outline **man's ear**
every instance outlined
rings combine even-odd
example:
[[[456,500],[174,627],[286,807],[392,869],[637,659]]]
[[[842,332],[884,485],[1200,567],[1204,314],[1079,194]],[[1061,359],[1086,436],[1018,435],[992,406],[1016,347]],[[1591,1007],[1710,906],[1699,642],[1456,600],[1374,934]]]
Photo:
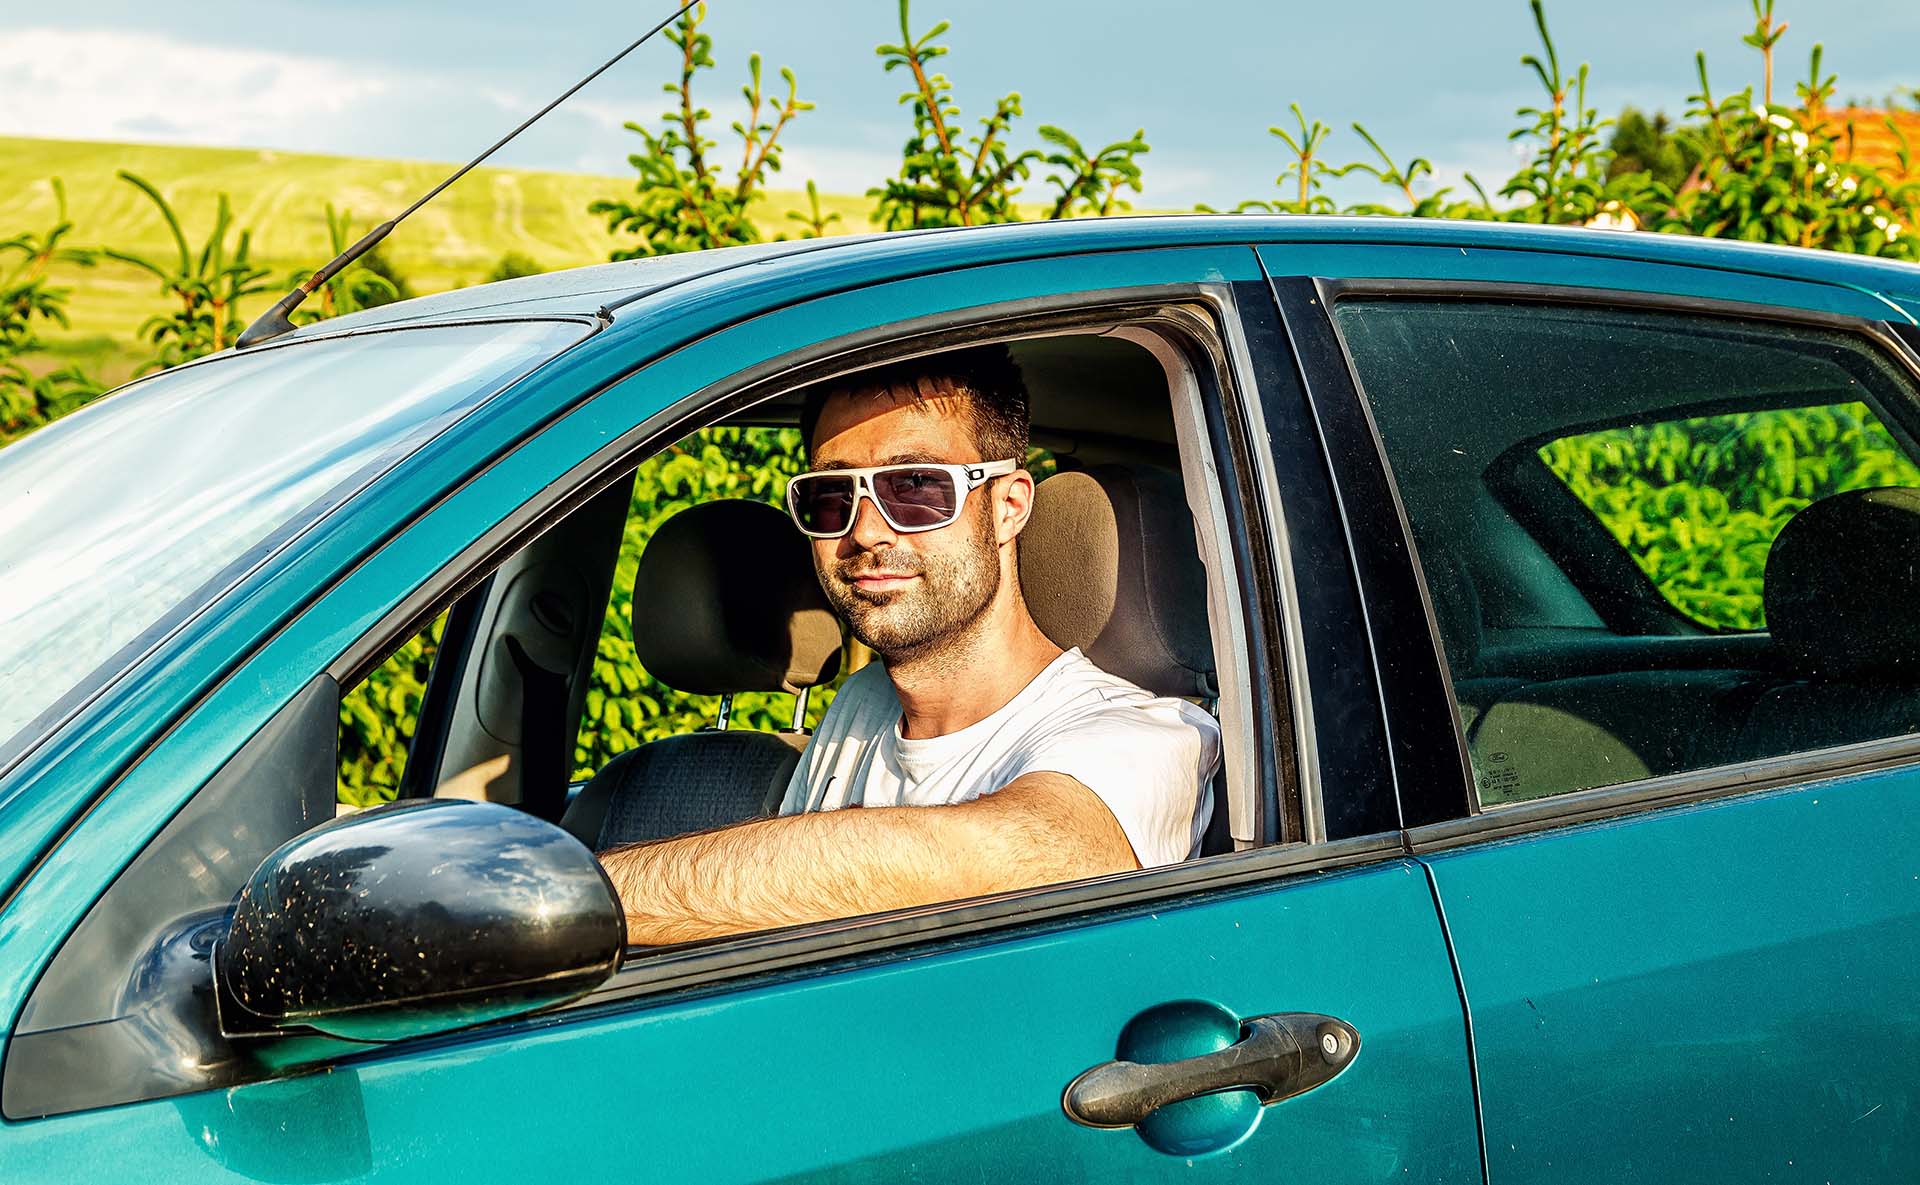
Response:
[[[996,512],[995,516],[996,544],[1004,545],[1018,536],[1030,520],[1034,504],[1035,482],[1029,471],[1022,469],[995,481],[1002,484],[995,498]]]

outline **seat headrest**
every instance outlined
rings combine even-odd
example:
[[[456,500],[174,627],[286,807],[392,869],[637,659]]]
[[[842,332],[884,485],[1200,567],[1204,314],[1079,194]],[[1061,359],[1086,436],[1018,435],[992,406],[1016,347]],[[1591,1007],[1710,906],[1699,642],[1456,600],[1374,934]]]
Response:
[[[1193,523],[1178,474],[1145,467],[1111,465],[1055,475],[1038,484],[1032,517],[1019,539],[1018,562],[1022,591],[1036,623],[1059,647],[1078,647],[1095,665],[1160,695],[1209,697],[1217,694],[1207,612],[1206,574],[1197,552]]]
[[[839,668],[841,629],[818,583],[806,541],[784,513],[765,503],[724,499],[692,506],[667,519],[655,532],[638,561],[632,600],[633,636],[638,660],[656,679],[679,691],[701,694],[798,690],[830,681]]]
[[[1810,504],[1791,518],[1775,540],[1767,561],[1763,590],[1766,618],[1775,648],[1799,671],[1825,676],[1890,675],[1920,683],[1920,615],[1912,610],[1920,601],[1920,489],[1889,487],[1844,492]]]

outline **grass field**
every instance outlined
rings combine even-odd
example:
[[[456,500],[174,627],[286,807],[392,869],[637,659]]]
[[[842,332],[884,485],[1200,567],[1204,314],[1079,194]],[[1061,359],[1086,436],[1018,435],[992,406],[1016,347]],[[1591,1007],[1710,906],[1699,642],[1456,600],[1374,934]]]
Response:
[[[219,192],[230,195],[238,225],[253,230],[254,259],[273,270],[277,290],[290,272],[317,266],[331,256],[324,219],[326,204],[353,212],[355,236],[396,212],[451,171],[449,164],[333,157],[283,152],[0,137],[0,237],[48,228],[56,215],[50,177],[65,182],[76,246],[108,246],[164,260],[175,252],[170,236],[148,199],[115,175],[123,167],[152,181],[175,207],[196,250],[211,226]],[[625,196],[632,178],[488,168],[479,168],[415,216],[387,242],[386,253],[421,295],[480,282],[506,252],[520,252],[548,269],[603,262],[620,243],[586,207],[595,198]],[[127,265],[109,260],[91,268],[60,267],[54,279],[71,290],[72,330],[48,335],[59,357],[78,360],[115,382],[126,377],[138,356],[132,349],[140,323],[165,306],[154,279]],[[805,207],[804,192],[771,191],[756,217],[769,237],[798,229],[784,214]],[[841,215],[834,233],[870,231],[868,198],[823,195],[822,206]],[[279,294],[256,298],[261,309]]]

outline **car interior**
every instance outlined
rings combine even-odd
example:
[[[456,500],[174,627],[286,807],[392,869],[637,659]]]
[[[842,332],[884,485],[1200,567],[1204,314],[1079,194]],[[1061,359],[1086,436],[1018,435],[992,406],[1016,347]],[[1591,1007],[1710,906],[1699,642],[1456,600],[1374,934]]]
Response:
[[[675,694],[721,697],[714,719],[626,750],[577,785],[569,761],[619,557],[633,478],[613,484],[501,566],[449,615],[442,664],[427,692],[401,792],[512,802],[557,821],[596,851],[774,814],[807,741],[808,697],[843,673],[851,649],[815,578],[806,540],[769,500],[725,499],[701,502],[660,523],[632,563],[631,636],[641,667]],[[1059,646],[1081,648],[1095,663],[1158,694],[1186,697],[1216,713],[1234,697],[1223,685],[1215,648],[1234,633],[1215,617],[1239,610],[1232,574],[1195,526],[1216,519],[1219,493],[1191,475],[1182,457],[1202,449],[1197,383],[1176,380],[1150,343],[1125,331],[1052,333],[1007,343],[1030,391],[1034,444],[1051,472],[1037,486],[1035,512],[1019,546],[1022,588],[1039,625]],[[1203,854],[1252,845],[1252,777],[1233,743],[1237,722],[1224,722],[1229,743]],[[794,386],[717,422],[753,430],[795,427],[804,388]],[[742,727],[730,718],[733,700],[756,694],[792,697],[791,726],[776,731]]]
[[[1808,460],[1792,516],[1764,555],[1764,629],[1706,627],[1675,610],[1614,534],[1541,461],[1543,443],[1608,427],[1668,424],[1747,412],[1864,407],[1908,460],[1920,454],[1900,420],[1912,386],[1867,344],[1842,334],[1679,314],[1454,302],[1354,300],[1336,310],[1382,438],[1416,542],[1482,807],[1493,806],[1920,731],[1920,667],[1906,614],[1890,611],[1920,590],[1908,558],[1920,544],[1920,491],[1888,485],[1888,475],[1826,473]],[[1817,457],[1822,442],[1806,440],[1788,461]],[[1670,481],[1710,480],[1683,468]]]

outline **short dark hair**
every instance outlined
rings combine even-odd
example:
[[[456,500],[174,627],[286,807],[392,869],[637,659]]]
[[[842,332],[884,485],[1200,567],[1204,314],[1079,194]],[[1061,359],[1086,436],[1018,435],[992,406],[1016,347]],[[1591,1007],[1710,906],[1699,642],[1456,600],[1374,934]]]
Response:
[[[813,454],[815,430],[826,401],[837,395],[924,399],[957,397],[966,403],[971,434],[983,462],[1011,458],[1024,464],[1028,448],[1030,424],[1029,396],[1023,378],[1006,345],[992,344],[955,349],[936,355],[886,364],[816,384],[805,393],[800,426],[809,457]]]

